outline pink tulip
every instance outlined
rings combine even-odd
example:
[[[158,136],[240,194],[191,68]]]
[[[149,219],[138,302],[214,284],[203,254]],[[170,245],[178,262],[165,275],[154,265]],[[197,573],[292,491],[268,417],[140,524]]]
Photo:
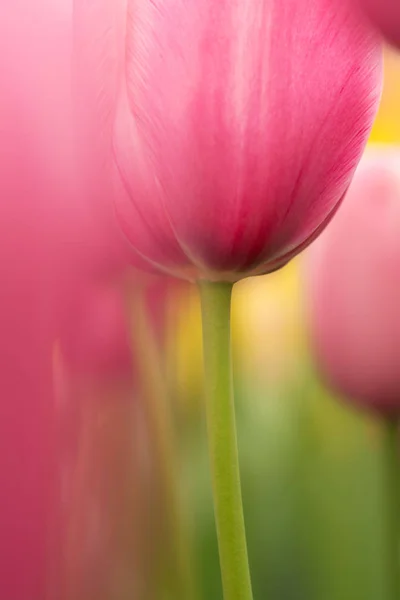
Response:
[[[322,373],[329,385],[354,403],[387,412],[400,410],[400,372],[399,368],[400,340],[400,153],[380,152],[364,159],[357,173],[344,204],[334,221],[310,251],[308,267],[308,302],[311,336],[316,359]]]
[[[188,279],[204,278],[234,281],[248,275],[266,273],[277,269],[311,242],[329,221],[345,193],[364,146],[377,107],[381,74],[381,52],[375,37],[344,4],[333,0],[285,0],[256,1],[190,0],[182,3],[163,0],[74,0],[74,12],[77,79],[76,96],[86,120],[86,131],[91,132],[90,149],[115,174],[117,211],[123,228],[136,252],[159,269]]]
[[[396,0],[356,0],[366,12],[371,21],[390,43],[400,48],[400,3]]]

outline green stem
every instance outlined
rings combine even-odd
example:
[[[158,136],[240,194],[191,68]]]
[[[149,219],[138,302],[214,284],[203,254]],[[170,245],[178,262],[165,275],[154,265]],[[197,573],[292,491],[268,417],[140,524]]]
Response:
[[[388,551],[390,586],[390,598],[393,600],[400,600],[399,548],[400,520],[400,471],[398,427],[399,422],[397,418],[388,418],[385,424],[385,438],[384,442],[386,479],[386,484],[385,497],[387,505],[388,517],[387,519]]]
[[[215,516],[224,596],[224,600],[253,600],[246,541],[241,491],[232,378],[230,331],[230,311],[232,288],[231,284],[201,281],[199,286],[201,297],[203,329],[203,338],[206,384],[206,406],[210,461],[211,465]]]

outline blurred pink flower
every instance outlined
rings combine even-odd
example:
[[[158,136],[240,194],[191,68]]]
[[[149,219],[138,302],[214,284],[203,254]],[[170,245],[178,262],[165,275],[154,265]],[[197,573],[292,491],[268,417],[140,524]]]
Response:
[[[15,600],[62,598],[60,579],[60,560],[59,481],[62,468],[58,435],[57,406],[53,381],[53,345],[61,324],[60,320],[70,309],[78,289],[74,283],[86,273],[122,268],[124,260],[117,229],[111,225],[109,203],[94,194],[87,194],[78,176],[72,131],[73,113],[71,99],[72,6],[70,0],[44,0],[38,4],[27,0],[14,0],[0,5],[0,203],[0,282],[1,286],[0,303],[0,486],[2,491],[0,501],[0,597]]]
[[[0,597],[10,600],[20,600],[45,598],[55,574],[57,560],[49,542],[50,528],[57,536],[53,505],[56,473],[55,414],[52,373],[52,336],[54,328],[54,313],[53,292],[63,275],[56,265],[55,206],[62,198],[51,197],[54,170],[45,171],[45,158],[57,131],[60,140],[65,132],[57,127],[56,109],[59,90],[53,80],[65,59],[65,31],[60,25],[59,15],[51,9],[41,12],[32,3],[18,1],[11,3],[2,3],[0,7],[0,79],[2,83],[0,98],[0,286],[0,329],[1,333],[0,354],[0,528]],[[55,157],[64,145],[53,147]],[[50,47],[58,47],[58,52],[49,52]],[[64,167],[60,164],[60,179]]]
[[[357,3],[361,5],[374,25],[379,29],[387,40],[392,44],[400,48],[400,4],[398,0],[356,0]]]
[[[345,201],[336,218],[310,251],[307,264],[307,290],[309,319],[312,343],[317,363],[328,384],[352,402],[386,412],[400,410],[400,372],[399,368],[400,342],[400,153],[381,150],[378,154],[367,155],[356,174]]]
[[[380,91],[381,53],[374,35],[344,4],[333,0],[239,1],[194,0],[174,2],[163,0],[75,0],[76,95],[90,136],[87,146],[115,177],[117,210],[123,229],[138,254],[163,271],[190,279],[202,278],[233,280],[278,269],[309,243],[330,220],[346,190],[365,143],[375,112]]]

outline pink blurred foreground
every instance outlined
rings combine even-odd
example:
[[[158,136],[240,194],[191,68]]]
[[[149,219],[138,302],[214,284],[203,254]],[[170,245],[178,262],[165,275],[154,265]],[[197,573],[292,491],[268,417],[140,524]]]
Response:
[[[60,509],[60,483],[63,476],[65,449],[60,447],[60,399],[55,393],[53,365],[55,342],[81,294],[81,281],[87,285],[91,278],[114,275],[125,269],[124,247],[109,216],[112,212],[99,194],[90,194],[79,178],[73,151],[71,88],[71,59],[72,43],[71,2],[35,2],[16,0],[0,5],[0,78],[3,83],[0,98],[0,237],[1,241],[0,272],[1,284],[0,307],[0,387],[1,391],[0,416],[0,597],[9,600],[63,600],[61,541],[63,526]]]

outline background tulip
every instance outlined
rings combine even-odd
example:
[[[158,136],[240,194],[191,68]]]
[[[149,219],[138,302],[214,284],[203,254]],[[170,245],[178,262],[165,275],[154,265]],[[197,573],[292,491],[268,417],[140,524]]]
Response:
[[[79,106],[91,106],[81,113],[92,123],[85,128],[97,133],[91,142],[92,152],[115,168],[117,212],[126,234],[137,252],[162,270],[188,278],[223,279],[233,281],[250,274],[269,272],[284,264],[311,241],[331,217],[346,190],[371,126],[379,94],[380,52],[373,34],[345,7],[332,0],[211,3],[207,0],[175,4],[162,0],[117,2],[75,0],[75,39]]]
[[[350,401],[385,412],[399,411],[400,377],[398,363],[400,351],[400,321],[399,317],[400,295],[400,245],[398,231],[400,220],[400,162],[398,152],[381,151],[367,156],[360,166],[345,202],[335,220],[311,250],[308,262],[308,303],[311,334],[316,360],[327,382]]]

